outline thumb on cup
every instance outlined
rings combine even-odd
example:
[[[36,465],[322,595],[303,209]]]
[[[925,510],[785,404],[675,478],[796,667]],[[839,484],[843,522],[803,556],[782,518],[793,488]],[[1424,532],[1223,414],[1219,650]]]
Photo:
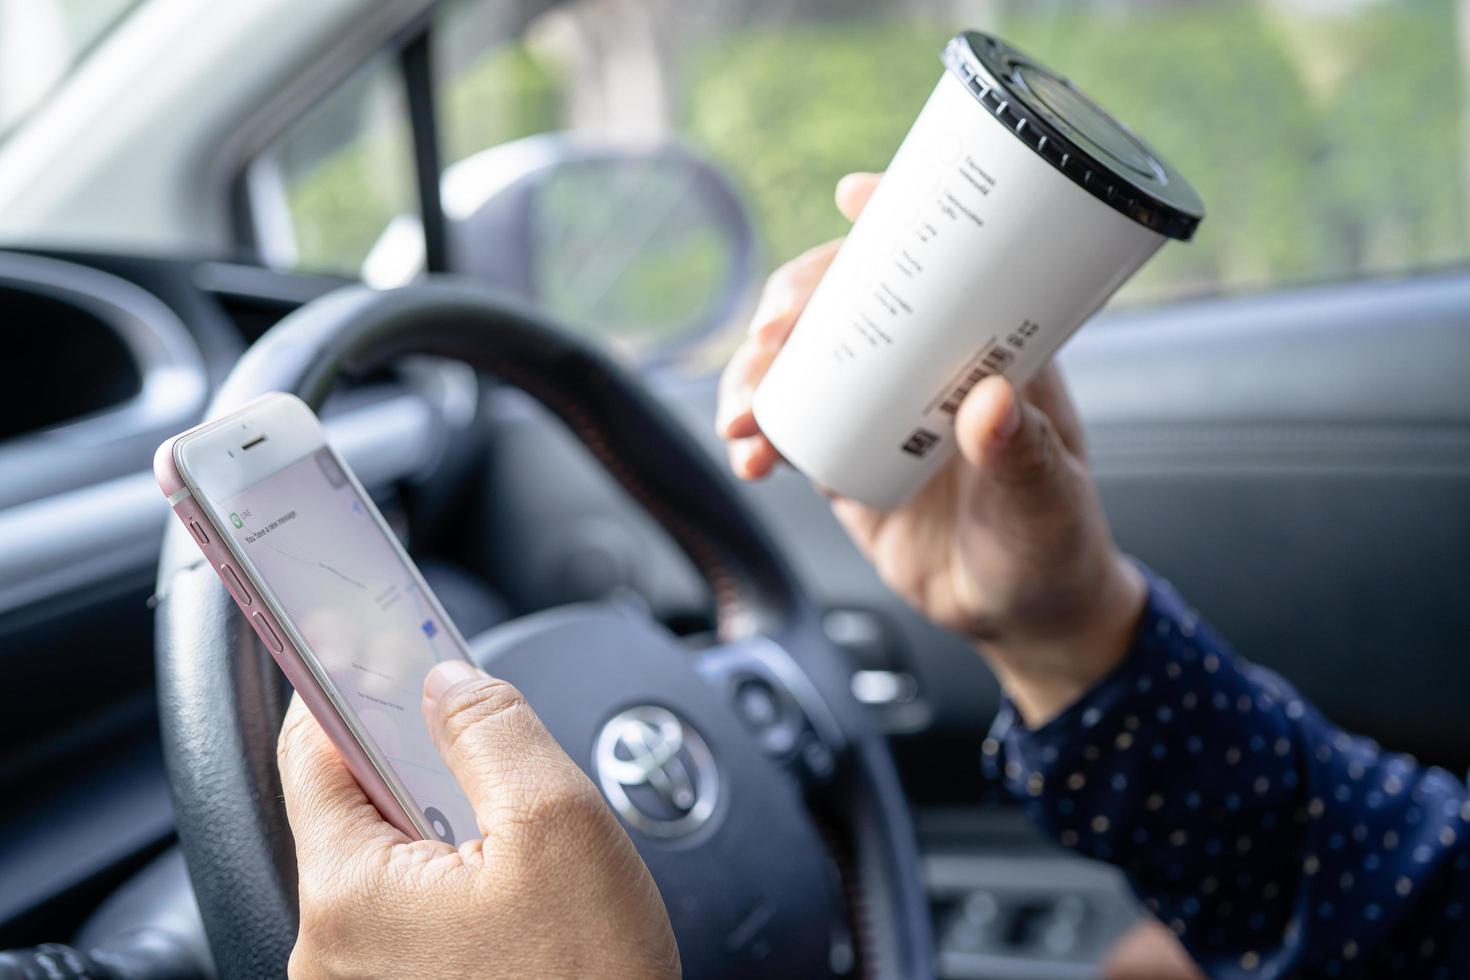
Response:
[[[991,376],[981,381],[965,399],[956,418],[956,439],[960,453],[968,463],[999,484],[1023,486],[1032,493],[1066,477],[1062,445],[1052,423],[1044,413],[1021,398],[1014,386],[1002,376]]]

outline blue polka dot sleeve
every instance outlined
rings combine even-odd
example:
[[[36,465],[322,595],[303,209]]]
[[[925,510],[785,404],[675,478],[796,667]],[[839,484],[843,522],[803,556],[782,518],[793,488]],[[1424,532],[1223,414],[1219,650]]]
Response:
[[[1023,803],[1033,819],[1065,846],[1121,867],[1148,910],[1171,928],[1211,977],[1470,977],[1470,933],[1464,922],[1470,894],[1470,804],[1465,785],[1440,769],[1427,767],[1335,728],[1278,675],[1242,660],[1162,582],[1152,578],[1148,603],[1133,650],[1118,670],[1054,720],[1034,732],[1026,728],[1011,705],[1004,706],[984,747],[985,763]]]

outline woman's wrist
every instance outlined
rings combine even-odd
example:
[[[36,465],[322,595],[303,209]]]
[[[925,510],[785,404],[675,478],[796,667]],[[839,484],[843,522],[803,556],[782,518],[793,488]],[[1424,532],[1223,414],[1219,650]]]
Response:
[[[982,657],[987,661],[1027,726],[1036,729],[1054,718],[1122,664],[1132,646],[1149,591],[1145,577],[1132,561],[1113,551],[1095,579],[1082,612],[1062,630],[1051,629],[1031,636],[1020,635],[1000,636],[976,644]]]

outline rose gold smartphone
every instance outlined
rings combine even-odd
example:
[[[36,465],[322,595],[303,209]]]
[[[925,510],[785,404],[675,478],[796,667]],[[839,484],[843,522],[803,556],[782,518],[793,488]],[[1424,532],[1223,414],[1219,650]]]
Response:
[[[420,711],[424,677],[439,660],[468,658],[467,645],[355,476],[329,445],[322,424],[304,403],[289,394],[271,393],[233,413],[177,435],[160,446],[153,466],[161,488],[242,612],[336,746],[363,789],[387,820],[412,837],[453,842],[479,836],[473,809],[436,750]]]

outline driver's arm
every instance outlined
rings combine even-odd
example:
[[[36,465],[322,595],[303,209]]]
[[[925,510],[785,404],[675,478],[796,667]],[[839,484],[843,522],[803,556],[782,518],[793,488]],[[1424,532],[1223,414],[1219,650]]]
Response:
[[[1020,798],[1035,821],[1064,845],[1121,866],[1148,909],[1177,934],[1210,976],[1470,976],[1470,947],[1464,936],[1465,903],[1470,897],[1470,800],[1461,781],[1336,728],[1277,674],[1239,658],[1164,582],[1152,578],[1149,599],[1134,642],[1119,668],[1059,715],[1034,730],[1005,705],[984,747],[984,763]]]
[[[1283,680],[1238,658],[1162,583],[1122,556],[1114,545],[1086,459],[1081,426],[1057,370],[1050,367],[1020,393],[1001,377],[988,378],[973,389],[956,416],[957,457],[914,500],[887,514],[835,497],[833,511],[888,585],[931,619],[970,638],[1008,695],[985,755],[1042,826],[1063,844],[1122,866],[1143,898],[1212,976],[1470,976],[1470,932],[1459,928],[1470,898],[1470,808],[1460,782],[1335,729]],[[831,242],[791,261],[770,278],[749,335],[723,375],[717,422],[737,476],[757,480],[780,461],[753,418],[750,398],[837,251]],[[838,185],[837,206],[853,219],[876,187],[877,175],[851,175]]]

